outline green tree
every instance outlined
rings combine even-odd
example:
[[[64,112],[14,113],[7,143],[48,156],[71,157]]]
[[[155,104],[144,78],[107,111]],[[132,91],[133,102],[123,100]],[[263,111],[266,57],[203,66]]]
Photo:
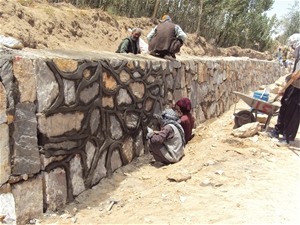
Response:
[[[77,6],[87,6],[101,8],[106,11],[122,16],[131,17],[154,17],[158,18],[167,13],[171,16],[173,21],[181,26],[186,33],[196,33],[200,36],[203,36],[208,41],[216,44],[220,47],[227,47],[235,45],[245,48],[252,48],[264,51],[270,46],[272,41],[271,37],[275,23],[275,19],[267,17],[265,12],[270,9],[275,0],[184,0],[67,0]],[[48,0],[56,3],[59,0]]]
[[[272,27],[274,24],[274,20],[267,18],[265,11],[269,10],[275,1],[273,0],[267,0],[263,1],[253,0],[218,0],[213,2],[209,1],[205,1],[201,22],[200,35],[204,36],[207,40],[211,40],[221,47],[227,47],[235,45],[245,48],[252,48],[260,50],[266,50],[270,46],[272,41],[271,36]]]
[[[284,44],[289,36],[290,36],[295,33],[300,33],[300,15],[299,0],[295,0],[294,4],[289,8],[289,11],[280,22],[281,28],[283,30],[283,34],[278,37],[277,40]]]

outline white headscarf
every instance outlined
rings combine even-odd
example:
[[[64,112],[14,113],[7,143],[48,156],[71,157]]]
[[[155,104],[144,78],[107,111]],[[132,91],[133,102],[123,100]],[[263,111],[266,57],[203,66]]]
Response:
[[[299,45],[300,47],[300,33],[296,33],[292,35],[287,39],[287,43],[290,47],[291,45],[295,50]]]
[[[173,124],[178,130],[181,136],[182,142],[184,146],[185,144],[185,138],[184,131],[182,127],[179,123],[180,119],[178,115],[173,109],[169,108],[168,108],[164,110],[161,115],[163,126],[167,125],[168,124]]]

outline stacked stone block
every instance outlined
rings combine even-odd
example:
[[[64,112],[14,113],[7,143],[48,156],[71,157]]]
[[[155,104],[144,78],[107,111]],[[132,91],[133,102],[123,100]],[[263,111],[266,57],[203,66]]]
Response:
[[[160,113],[164,108],[169,107],[182,97],[188,97],[192,100],[193,110],[197,124],[220,115],[228,109],[236,99],[233,91],[247,92],[256,89],[262,84],[270,83],[279,77],[279,68],[276,63],[245,58],[205,58],[195,57],[179,61],[168,61],[151,57],[116,54],[95,54],[70,52],[61,53],[53,52],[9,52],[1,56],[0,61],[0,173],[0,214],[6,214],[6,221],[16,221],[21,224],[47,210],[57,210],[85,190],[95,185],[104,177],[110,177],[116,169],[131,162],[135,158],[147,153],[146,137],[146,127],[155,125],[154,114]]]

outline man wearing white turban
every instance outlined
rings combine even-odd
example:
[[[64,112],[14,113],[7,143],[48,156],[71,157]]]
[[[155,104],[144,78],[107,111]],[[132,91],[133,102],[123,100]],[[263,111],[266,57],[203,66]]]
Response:
[[[175,163],[181,160],[184,154],[185,138],[184,131],[182,127],[179,123],[180,119],[177,113],[172,109],[170,108],[163,111],[160,117],[160,121],[162,126],[160,131],[150,131],[147,135],[149,145],[149,149],[155,160],[155,161],[160,162],[164,164],[168,164]]]

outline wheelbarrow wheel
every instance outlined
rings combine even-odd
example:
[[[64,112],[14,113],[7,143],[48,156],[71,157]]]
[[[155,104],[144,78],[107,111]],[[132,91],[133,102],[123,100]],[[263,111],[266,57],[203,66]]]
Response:
[[[250,111],[246,110],[241,110],[243,111],[239,111],[236,115],[235,113],[234,123],[235,121],[235,128],[237,128],[245,124],[250,123],[255,121],[255,117],[254,116]]]

